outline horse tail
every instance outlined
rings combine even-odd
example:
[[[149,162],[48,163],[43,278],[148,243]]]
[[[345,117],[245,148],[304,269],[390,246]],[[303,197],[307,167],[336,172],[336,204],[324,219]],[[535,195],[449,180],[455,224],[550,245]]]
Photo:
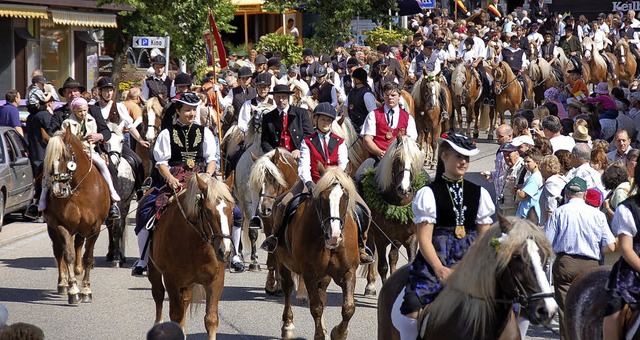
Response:
[[[54,169],[54,162],[58,161],[64,154],[65,150],[65,144],[62,138],[62,136],[56,135],[49,140],[45,153],[45,157],[43,165],[44,166],[43,171],[44,175],[48,174],[53,173]]]
[[[195,284],[192,290],[191,302],[189,308],[190,319],[191,318],[198,313],[198,309],[202,304],[206,303],[206,292],[203,285]]]

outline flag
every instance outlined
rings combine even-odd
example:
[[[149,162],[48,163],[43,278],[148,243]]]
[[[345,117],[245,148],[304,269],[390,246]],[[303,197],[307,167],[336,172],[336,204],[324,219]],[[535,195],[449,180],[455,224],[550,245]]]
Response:
[[[215,43],[218,54],[221,69],[223,69],[227,67],[226,53],[221,37],[217,28],[213,14],[209,8],[209,19],[211,30],[211,35],[214,40],[215,38]],[[213,55],[213,48],[210,53]]]
[[[207,61],[207,66],[214,66],[213,63],[214,63],[213,58],[213,51],[211,36],[211,32],[209,31],[205,31],[204,33],[203,31],[203,36],[205,44],[205,49]]]
[[[501,19],[502,19],[502,15],[499,10],[494,4],[490,4],[488,7],[488,11],[492,12],[495,16]]]
[[[462,0],[456,0],[456,6],[461,9],[464,13],[467,13],[468,11]]]

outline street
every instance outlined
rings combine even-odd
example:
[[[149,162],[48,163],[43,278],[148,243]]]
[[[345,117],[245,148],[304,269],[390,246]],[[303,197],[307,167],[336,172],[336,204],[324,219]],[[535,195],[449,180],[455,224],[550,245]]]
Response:
[[[34,324],[42,328],[47,339],[143,339],[153,323],[155,310],[148,279],[131,277],[129,267],[138,256],[137,244],[132,226],[128,228],[127,242],[128,268],[110,269],[105,259],[107,243],[107,231],[103,230],[96,246],[96,267],[92,274],[93,303],[68,306],[66,296],[56,295],[57,272],[49,238],[41,224],[26,223],[19,220],[5,226],[0,236],[0,303],[5,304],[10,312],[8,323],[25,322]],[[279,337],[283,306],[281,297],[271,297],[264,294],[265,270],[260,272],[226,273],[225,286],[220,303],[220,324],[218,330],[218,339],[273,339]],[[377,320],[376,299],[362,296],[366,280],[358,278],[356,292],[356,311],[349,325],[349,339],[376,339]],[[492,185],[480,176],[478,172],[492,169],[497,144],[479,141],[480,154],[473,159],[467,178],[486,187],[493,194]],[[324,313],[326,327],[328,331],[340,321],[341,291],[332,282],[327,295],[327,306]],[[306,339],[313,337],[313,322],[307,306],[294,306],[295,336]],[[188,339],[207,339],[203,321],[204,309],[203,305],[187,319],[186,328]],[[529,334],[532,339],[559,338],[540,327],[530,327]],[[30,231],[35,234],[7,243],[7,239]],[[168,321],[168,303],[165,299],[164,314]],[[259,251],[261,264],[266,258],[264,251]],[[377,286],[380,291],[381,282],[378,278]],[[401,257],[401,265],[407,262]],[[552,326],[557,330],[557,322]]]

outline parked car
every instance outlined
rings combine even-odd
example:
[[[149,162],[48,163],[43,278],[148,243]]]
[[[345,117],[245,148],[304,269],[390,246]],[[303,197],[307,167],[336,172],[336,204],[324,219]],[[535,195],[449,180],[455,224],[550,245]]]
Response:
[[[16,212],[24,212],[31,203],[34,195],[33,174],[28,154],[27,144],[23,137],[12,127],[0,127],[0,231],[4,222],[4,215]]]

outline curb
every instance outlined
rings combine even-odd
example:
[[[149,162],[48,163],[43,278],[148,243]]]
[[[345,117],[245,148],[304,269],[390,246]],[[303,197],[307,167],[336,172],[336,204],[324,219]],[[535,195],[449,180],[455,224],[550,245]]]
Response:
[[[46,231],[47,230],[47,226],[45,223],[43,226],[33,229],[10,238],[5,240],[0,240],[0,248],[21,240],[34,236]]]

